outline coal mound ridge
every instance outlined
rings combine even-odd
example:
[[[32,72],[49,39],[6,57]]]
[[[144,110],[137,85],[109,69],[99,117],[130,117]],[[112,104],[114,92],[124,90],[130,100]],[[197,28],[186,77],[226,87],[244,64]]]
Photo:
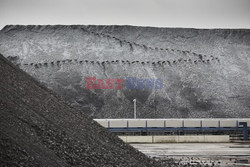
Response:
[[[1,166],[54,166],[52,167],[61,166],[137,166],[161,166],[161,164],[147,157],[132,147],[123,142],[115,136],[108,132],[89,117],[83,113],[67,104],[51,91],[27,74],[12,64],[0,54],[0,162]]]
[[[52,90],[73,106],[96,118],[133,118],[133,99],[137,99],[137,118],[250,118],[249,94],[250,86],[249,82],[250,78],[250,29],[199,29],[142,27],[126,26],[62,25],[7,25],[0,32],[0,51],[5,57]],[[163,79],[163,88],[159,90],[153,89],[126,89],[125,83],[123,90],[86,89],[86,77],[95,77],[99,79],[135,77],[143,79],[154,79],[159,78]]]

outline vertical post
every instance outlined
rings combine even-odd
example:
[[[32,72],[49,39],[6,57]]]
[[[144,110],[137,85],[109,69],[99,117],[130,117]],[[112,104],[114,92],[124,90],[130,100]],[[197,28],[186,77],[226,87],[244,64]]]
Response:
[[[244,140],[248,140],[248,129],[247,122],[238,122],[240,123],[238,124],[243,126],[243,138]]]
[[[134,104],[134,119],[136,119],[136,99],[133,100]]]

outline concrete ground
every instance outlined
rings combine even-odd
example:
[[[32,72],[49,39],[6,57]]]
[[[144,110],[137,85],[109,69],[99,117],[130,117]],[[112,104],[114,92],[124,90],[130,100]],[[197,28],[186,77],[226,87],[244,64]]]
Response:
[[[180,165],[184,165],[188,164],[192,165],[198,164],[204,166],[250,166],[250,144],[248,143],[190,143],[165,143],[163,144],[130,144],[134,147],[148,156],[153,157],[157,159],[165,160],[173,158],[175,162]]]

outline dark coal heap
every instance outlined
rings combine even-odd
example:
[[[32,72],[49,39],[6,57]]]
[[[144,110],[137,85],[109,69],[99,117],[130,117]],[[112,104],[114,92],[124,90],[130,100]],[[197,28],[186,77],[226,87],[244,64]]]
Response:
[[[124,143],[117,137],[108,132],[89,117],[83,113],[70,106],[56,95],[24,72],[10,63],[0,54],[0,162],[1,166],[54,166],[52,167],[61,166],[127,166],[161,166],[155,161],[150,159],[130,146]]]

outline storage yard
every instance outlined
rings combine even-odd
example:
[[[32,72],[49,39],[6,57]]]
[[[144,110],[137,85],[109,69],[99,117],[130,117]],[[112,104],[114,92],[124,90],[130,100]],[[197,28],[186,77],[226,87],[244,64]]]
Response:
[[[249,92],[250,88],[249,81],[250,30],[232,29],[192,29],[116,26],[59,25],[53,26],[37,26],[7,25],[0,32],[0,61],[0,159],[0,164],[4,166],[102,166],[106,167],[117,166],[155,167],[162,166],[218,166],[249,165],[249,141],[250,119]],[[93,87],[98,89],[87,89],[87,77],[96,77],[99,84],[112,78],[116,79],[130,77],[137,78],[135,89],[127,89],[125,82],[123,89],[100,89],[108,85]],[[142,80],[152,81],[158,79],[162,81],[160,90],[153,86],[149,89],[140,89],[143,83],[137,84]],[[138,106],[134,107],[134,100]]]

